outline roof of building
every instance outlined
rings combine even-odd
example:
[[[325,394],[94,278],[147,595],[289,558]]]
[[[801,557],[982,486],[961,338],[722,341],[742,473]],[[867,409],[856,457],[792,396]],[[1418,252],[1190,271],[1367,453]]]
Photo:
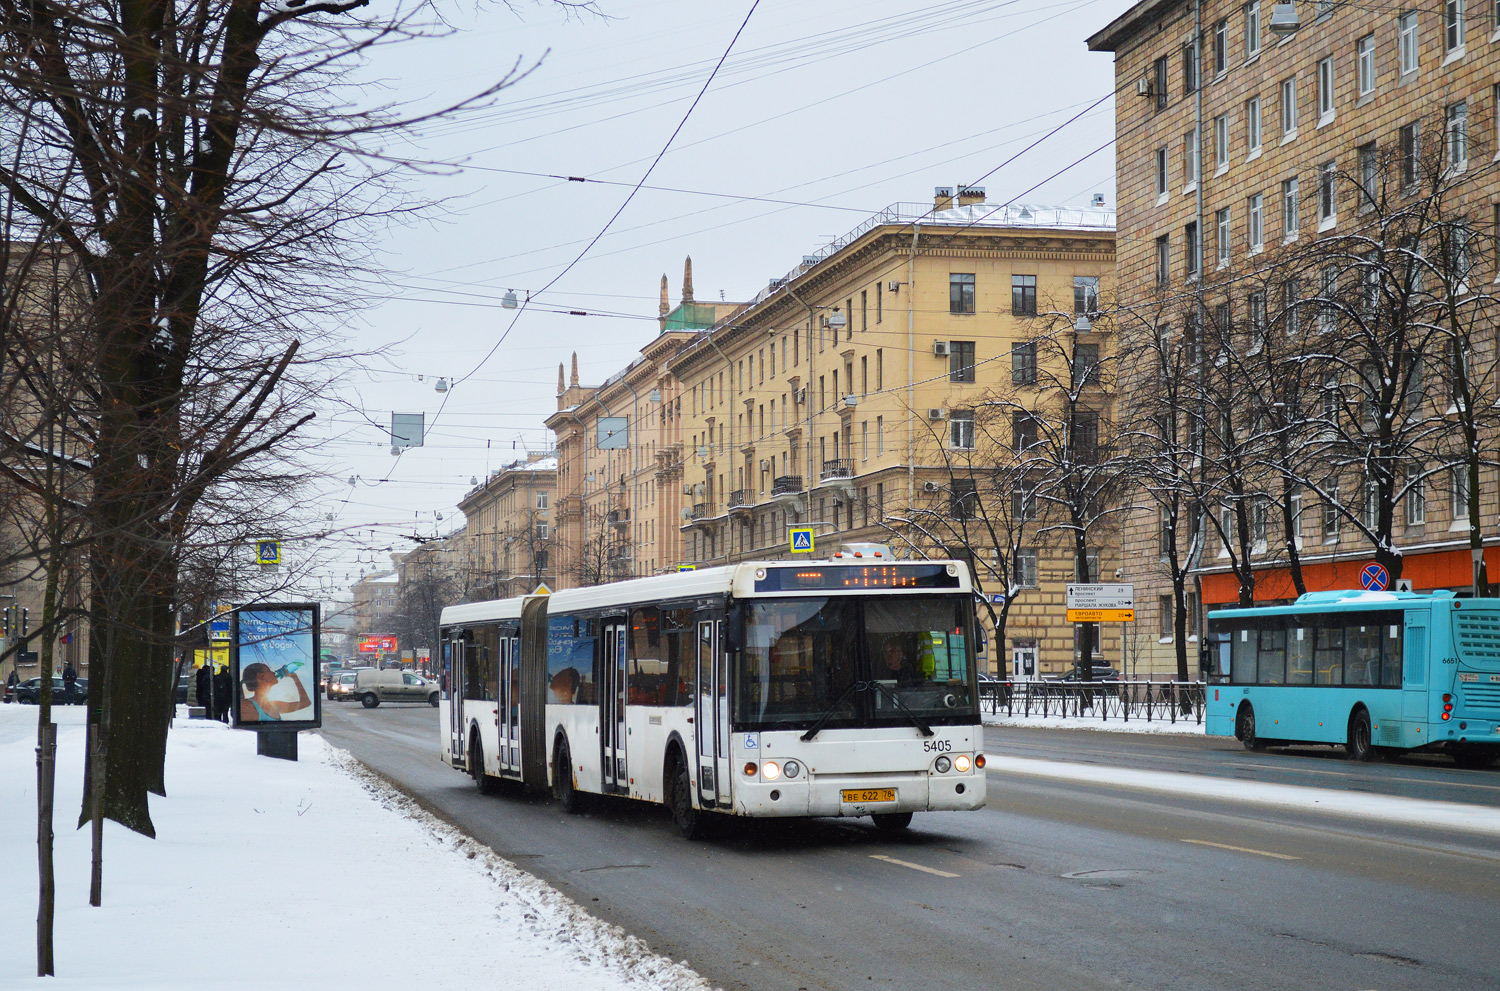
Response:
[[[1180,0],[1143,0],[1128,9],[1086,40],[1090,50],[1115,52],[1127,40],[1140,29],[1142,22],[1152,18],[1161,16],[1178,4]]]

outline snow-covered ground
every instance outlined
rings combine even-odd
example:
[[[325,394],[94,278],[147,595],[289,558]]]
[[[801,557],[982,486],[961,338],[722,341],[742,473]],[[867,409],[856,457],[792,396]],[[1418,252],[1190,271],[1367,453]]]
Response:
[[[89,831],[74,829],[82,795],[83,709],[58,709],[56,972],[45,987],[64,989],[284,989],[289,988],[434,989],[515,988],[564,991],[688,991],[709,986],[689,968],[653,953],[639,940],[589,915],[560,893],[420,810],[314,734],[301,734],[297,763],[256,757],[254,735],[211,722],[179,718],[170,737],[166,771],[168,798],[151,798],[158,838],[153,841],[106,823],[103,907],[88,907]],[[8,920],[0,930],[0,988],[42,986],[35,976],[35,706],[3,705],[0,709],[0,888]]]
[[[1174,723],[1166,720],[1155,719],[1149,722],[1142,718],[1133,718],[1128,721],[1117,718],[1106,720],[1098,718],[1063,716],[1026,716],[983,713],[982,719],[987,726],[1079,729],[1114,732],[1144,733],[1191,736],[1204,736],[1204,725],[1187,720]]]

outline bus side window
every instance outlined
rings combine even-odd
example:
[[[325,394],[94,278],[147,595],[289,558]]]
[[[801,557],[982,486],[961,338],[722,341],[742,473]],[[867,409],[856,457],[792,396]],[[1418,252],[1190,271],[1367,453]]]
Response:
[[[1428,631],[1425,626],[1412,626],[1406,632],[1406,641],[1403,652],[1405,675],[1405,682],[1408,687],[1421,687],[1425,685],[1425,675],[1427,660],[1427,643]]]
[[[1288,630],[1288,683],[1294,685],[1311,685],[1313,678],[1313,662],[1314,630],[1308,627],[1294,627]]]
[[[1317,629],[1317,639],[1315,651],[1315,683],[1319,685],[1338,685],[1343,683],[1343,662],[1344,630],[1341,625],[1319,625]]]
[[[1402,683],[1403,659],[1403,648],[1401,618],[1399,613],[1385,623],[1382,647],[1382,662],[1381,685],[1388,687],[1400,687]]]

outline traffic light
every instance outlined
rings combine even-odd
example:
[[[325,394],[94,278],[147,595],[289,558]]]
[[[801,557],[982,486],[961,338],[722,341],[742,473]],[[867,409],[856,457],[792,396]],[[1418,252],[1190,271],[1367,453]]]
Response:
[[[20,632],[22,639],[28,635],[29,625],[29,608],[23,607],[21,610],[21,627]]]

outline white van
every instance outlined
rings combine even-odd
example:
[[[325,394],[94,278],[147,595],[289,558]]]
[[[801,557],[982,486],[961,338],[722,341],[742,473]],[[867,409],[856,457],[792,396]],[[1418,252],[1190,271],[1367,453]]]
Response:
[[[370,669],[358,671],[352,697],[358,699],[365,708],[374,708],[383,701],[394,702],[427,702],[434,707],[438,706],[439,690],[436,680],[425,679],[410,672],[398,670],[377,670]]]

